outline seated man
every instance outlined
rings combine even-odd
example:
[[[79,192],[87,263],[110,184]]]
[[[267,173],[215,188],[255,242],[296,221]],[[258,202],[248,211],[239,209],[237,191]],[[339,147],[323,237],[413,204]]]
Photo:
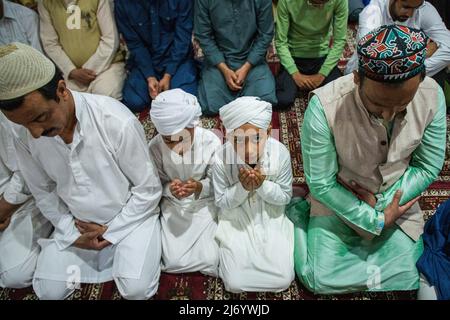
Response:
[[[418,198],[437,177],[444,163],[446,139],[446,118],[443,92],[434,80],[425,76],[426,35],[419,30],[392,25],[382,27],[368,34],[358,44],[359,70],[315,91],[306,111],[302,132],[302,150],[306,180],[311,193],[311,207],[309,216],[306,211],[297,211],[294,205],[287,213],[298,221],[296,232],[296,271],[300,280],[313,292],[323,294],[346,293],[360,291],[381,291],[416,290],[419,286],[419,274],[415,265],[422,252],[423,215],[417,202]]]
[[[23,288],[31,285],[40,249],[37,241],[41,238],[46,238],[50,235],[52,226],[42,215],[36,206],[35,202],[30,193],[18,168],[13,142],[13,136],[9,121],[0,113],[0,258],[0,288]]]
[[[68,88],[77,91],[109,96],[120,100],[122,96],[122,89],[125,76],[123,53],[119,50],[119,37],[115,23],[110,0],[79,0],[75,2],[71,0],[54,1],[50,0],[42,0],[37,3],[40,19],[40,34],[44,50],[62,72]]]
[[[285,207],[291,200],[293,179],[289,152],[284,145],[271,137],[272,105],[255,97],[241,97],[220,109],[220,115],[227,132],[228,142],[216,153],[213,176],[216,204],[221,209],[216,237],[219,243],[219,274],[224,282],[226,290],[233,292],[252,291],[262,292],[266,291],[277,292],[287,289],[294,279],[293,250],[294,241],[293,226],[285,214]]]
[[[267,50],[272,40],[274,27],[273,23],[272,2],[268,0],[246,0],[234,1],[212,0],[196,0],[194,33],[196,38],[199,42],[205,56],[205,59],[200,79],[198,97],[204,115],[216,115],[222,106],[241,96],[255,96],[271,103],[276,103],[275,82],[272,74],[265,60]]]
[[[5,0],[0,0],[0,45],[5,45],[14,42],[20,42],[29,45],[42,52],[42,49],[39,36],[39,18],[36,12],[21,5]]]
[[[159,134],[150,141],[150,153],[158,169],[160,178],[163,185],[163,197],[161,202],[162,262],[163,271],[174,273],[194,272],[199,271],[207,275],[218,276],[218,247],[214,238],[217,227],[217,208],[214,203],[214,193],[212,183],[212,166],[214,153],[221,145],[221,140],[212,132],[198,126],[201,109],[196,97],[179,89],[174,89],[162,93],[154,100],[150,114],[153,122]]]
[[[277,78],[277,87],[278,109],[285,109],[292,106],[297,95],[298,89],[307,90],[313,90],[334,80],[342,75],[337,66],[338,62],[343,52],[346,41],[348,12],[348,0],[279,0],[277,8],[277,26],[275,42],[277,51],[283,68]],[[333,43],[330,49],[331,38]]]
[[[160,273],[161,241],[158,206],[162,191],[157,172],[150,158],[143,129],[136,117],[121,103],[108,97],[70,91],[52,62],[33,48],[17,43],[0,48],[0,72],[3,76],[0,80],[0,108],[9,120],[22,126],[16,131],[15,146],[20,170],[42,213],[55,226],[52,238],[40,242],[42,250],[39,256],[33,282],[34,291],[40,299],[63,299],[70,295],[80,283],[97,283],[114,280],[122,296],[127,299],[146,299],[154,295],[157,289]]]
[[[141,1],[115,0],[115,15],[119,31],[123,36],[131,53],[128,63],[128,75],[123,92],[123,101],[133,112],[138,112],[150,107],[152,101],[159,93],[174,88],[180,88],[189,93],[197,95],[197,72],[196,65],[193,59],[192,36],[193,22],[193,0],[149,0]]]
[[[359,24],[357,36],[357,42],[369,32],[383,25],[397,24],[423,30],[426,35],[433,41],[428,45],[426,65],[426,70],[427,76],[433,77],[443,89],[447,76],[446,69],[450,62],[450,32],[446,27],[439,14],[432,4],[422,0],[372,0],[368,6],[361,13],[359,19]],[[345,73],[347,74],[352,72],[358,68],[358,60],[356,51],[348,63]]]

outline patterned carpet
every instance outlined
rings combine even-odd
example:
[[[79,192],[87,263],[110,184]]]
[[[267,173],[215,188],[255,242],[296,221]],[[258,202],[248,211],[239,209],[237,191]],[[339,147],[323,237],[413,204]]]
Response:
[[[279,293],[249,293],[233,294],[226,291],[221,279],[205,276],[199,273],[175,275],[162,274],[158,294],[152,299],[159,300],[202,300],[206,299],[211,300],[308,300],[334,299],[357,300],[410,300],[416,298],[416,291],[376,293],[360,293],[344,295],[314,295],[306,289],[296,280],[286,291]],[[306,95],[302,94],[290,110],[280,113],[274,113],[272,125],[275,137],[287,146],[291,153],[294,181],[295,186],[306,188],[302,165],[300,128],[303,121],[303,117],[307,102]],[[447,132],[447,158],[440,176],[423,195],[420,201],[425,220],[432,214],[438,205],[450,197],[450,157],[448,145],[450,136],[450,131]],[[104,284],[84,285],[68,299],[74,300],[113,300],[122,299],[113,281]],[[0,300],[33,300],[37,299],[31,288],[18,290],[8,289],[0,289]],[[354,39],[356,31],[353,25],[348,30],[348,42],[343,56],[339,64],[340,69],[344,69],[347,61],[354,50]],[[155,130],[148,118],[148,114],[144,113],[139,116],[144,126],[148,140],[155,135]],[[203,118],[202,123],[203,127],[223,131],[221,124],[217,118]],[[271,64],[272,71],[276,74],[279,70],[279,66],[275,51],[271,48],[268,54],[268,60]],[[450,117],[448,121],[450,126]]]

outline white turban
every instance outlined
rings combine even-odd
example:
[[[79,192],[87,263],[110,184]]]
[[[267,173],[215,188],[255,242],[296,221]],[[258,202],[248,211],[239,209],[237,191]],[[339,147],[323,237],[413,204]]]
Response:
[[[220,117],[228,133],[231,132],[243,125],[249,123],[261,129],[267,130],[269,128],[272,118],[272,106],[270,103],[263,101],[257,97],[240,97],[220,109]]]
[[[202,114],[200,106],[196,97],[180,89],[173,89],[161,93],[153,100],[150,113],[151,119],[157,130],[161,135],[170,136],[178,133],[187,128],[193,128],[199,124],[199,119]]]

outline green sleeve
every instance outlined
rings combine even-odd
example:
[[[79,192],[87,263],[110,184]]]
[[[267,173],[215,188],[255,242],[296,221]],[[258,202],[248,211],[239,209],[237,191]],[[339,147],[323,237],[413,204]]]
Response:
[[[333,45],[329,52],[326,59],[319,72],[321,74],[325,76],[325,77],[329,75],[332,70],[337,64],[343,52],[346,42],[347,31],[348,25],[348,0],[341,0],[336,2],[336,6],[334,11],[333,26]]]
[[[283,67],[287,70],[289,74],[293,74],[298,71],[298,69],[292,56],[289,49],[288,42],[288,35],[290,24],[289,17],[289,13],[287,7],[286,0],[280,0],[277,6],[276,29],[275,43],[277,51],[278,56]]]
[[[384,227],[384,213],[376,210],[366,203],[360,200],[337,181],[338,167],[337,155],[332,134],[329,128],[325,114],[318,97],[314,96],[311,100],[306,111],[302,128],[302,153],[304,164],[304,170],[308,186],[313,197],[327,207],[335,212],[335,214],[351,227],[356,230],[359,228],[373,235],[379,235]]]
[[[395,192],[400,188],[403,192],[400,204],[404,204],[416,197],[421,195],[438,176],[443,166],[445,158],[446,142],[446,109],[445,98],[441,88],[439,88],[438,98],[439,104],[438,110],[430,124],[426,128],[420,145],[413,153],[410,165],[401,178],[387,190],[383,194],[377,195],[378,199],[376,208],[383,211],[392,201]]]

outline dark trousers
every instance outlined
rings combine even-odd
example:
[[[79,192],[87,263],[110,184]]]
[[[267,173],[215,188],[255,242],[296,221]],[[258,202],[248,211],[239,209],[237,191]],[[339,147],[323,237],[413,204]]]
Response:
[[[273,108],[276,110],[282,110],[290,108],[293,104],[298,94],[299,89],[292,77],[283,67],[276,80],[276,91],[278,102],[277,106]],[[297,67],[302,74],[309,75],[317,74],[325,61],[326,57],[320,58],[294,58]],[[325,79],[321,86],[323,86],[337,79],[342,76],[342,74],[336,65]]]

